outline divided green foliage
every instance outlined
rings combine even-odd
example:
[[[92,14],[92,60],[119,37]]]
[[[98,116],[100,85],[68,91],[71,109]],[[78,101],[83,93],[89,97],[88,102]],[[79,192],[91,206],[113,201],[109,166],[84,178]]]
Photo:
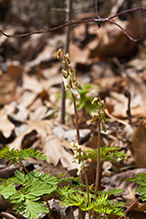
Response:
[[[125,205],[124,204],[123,202],[116,202],[113,200],[109,200],[109,196],[108,195],[103,193],[104,194],[98,195],[98,196],[93,204],[93,210],[100,216],[104,213],[106,215],[112,214],[111,215],[125,216],[124,209],[121,208]],[[107,216],[106,218],[108,218]]]
[[[0,195],[3,195],[4,198],[7,199],[11,196],[15,194],[16,190],[15,187],[14,187],[12,182],[9,181],[11,180],[8,180],[4,183],[0,184]]]
[[[58,193],[60,194],[60,198],[62,202],[63,205],[68,206],[79,206],[82,211],[86,211],[93,210],[92,212],[92,214],[94,210],[94,216],[96,218],[100,218],[102,214],[109,215],[109,214],[121,216],[125,216],[124,209],[123,211],[122,206],[125,204],[122,202],[116,202],[113,200],[109,200],[109,196],[118,193],[116,194],[120,194],[125,191],[121,189],[120,191],[116,190],[117,189],[106,191],[107,192],[101,191],[103,192],[98,192],[98,196],[96,198],[94,194],[90,192],[89,195],[89,205],[88,202],[87,194],[86,190],[79,190],[75,187],[69,186],[65,186],[67,187],[62,187],[58,189]]]
[[[91,104],[93,103],[91,103],[93,99],[93,96],[89,96],[90,89],[91,90],[94,86],[91,84],[86,84],[84,85],[82,90],[78,90],[78,91],[80,95],[80,100],[77,100],[76,98],[77,106],[77,110],[86,109],[90,116],[97,108],[98,110],[98,107],[96,103]],[[66,98],[70,99],[71,100],[72,100],[72,96],[70,92],[66,91]],[[61,93],[57,93],[56,97],[58,101],[61,97]]]
[[[32,148],[30,148],[26,149],[26,148],[19,151],[20,150],[13,148],[11,150],[9,146],[5,146],[1,151],[0,149],[0,159],[5,158],[12,161],[11,164],[17,163],[18,162],[22,160],[28,160],[29,157],[32,157],[38,159],[46,160],[46,156],[41,152],[39,152],[39,151]]]
[[[59,182],[58,178],[54,176],[50,177],[50,174],[41,174],[37,171],[31,172],[28,174],[24,174],[26,173],[17,170],[15,173],[15,176],[7,180],[7,181],[0,185],[0,194],[2,194],[3,195],[5,199],[9,200],[14,205],[13,207],[21,214],[25,213],[25,216],[29,217],[31,219],[37,218],[39,213],[43,212],[48,214],[49,210],[46,206],[43,205],[47,204],[43,201],[39,201],[41,196],[45,194],[49,196],[57,189],[57,186]],[[20,190],[16,190],[15,186],[15,182],[21,186]]]
[[[100,148],[100,150],[101,162],[107,160],[109,161],[120,162],[115,159],[119,158],[123,160],[125,160],[126,153],[125,153],[121,151],[120,152],[121,148],[116,148],[112,146],[108,147],[110,146],[105,145],[105,146]],[[83,159],[87,159],[89,158],[94,160],[97,161],[97,153],[98,149],[91,149],[93,150],[89,150],[85,152],[87,153],[83,154]]]
[[[135,181],[139,184],[139,188],[136,188],[136,192],[141,194],[140,197],[142,200],[142,201],[146,201],[146,173],[142,173],[137,175],[136,176],[135,178],[131,178],[126,181]]]
[[[90,116],[98,107],[97,104],[94,103],[94,104],[91,103],[93,98],[92,96],[87,95],[94,86],[90,84],[85,84],[82,90],[79,90],[79,93],[81,98],[79,102],[78,104],[77,102],[77,110],[86,109]]]
[[[86,189],[86,185],[82,184],[78,177],[74,178],[74,177],[67,178],[60,174],[56,177],[48,174],[40,174],[37,170],[26,174],[23,172],[16,170],[15,175],[7,180],[0,179],[4,181],[0,186],[0,194],[7,200],[14,204],[14,208],[21,214],[23,214],[31,219],[37,218],[39,213],[48,213],[49,209],[45,206],[45,202],[40,200],[40,196],[44,195],[48,198],[53,192],[57,192],[60,198],[64,205],[71,206],[76,206],[80,207],[82,211],[89,211],[94,212],[96,218],[100,218],[101,213],[106,215],[110,214],[117,215],[124,215],[123,211],[121,207],[124,203],[115,203],[111,200],[109,200],[109,197],[114,194],[119,194],[122,190],[111,190],[107,192],[102,191],[102,193],[99,192],[95,194],[93,187],[89,189],[89,201]],[[6,157],[8,160],[12,160],[13,163],[19,163],[20,161],[29,157],[33,157],[41,159],[45,159],[45,156],[41,153],[32,149],[24,149],[20,151],[16,149],[11,149],[7,146],[0,151],[0,158]],[[113,148],[105,146],[104,148],[101,148],[101,154],[102,160],[107,159],[116,159],[114,158],[120,155],[112,152],[118,152],[118,149]],[[83,155],[85,159],[91,157],[96,159],[97,151],[93,149],[92,153],[91,151],[87,154]],[[68,186],[58,188],[58,185],[63,182],[67,182]],[[15,186],[16,184],[20,185],[20,189],[16,190]],[[72,183],[73,179],[76,183],[74,184]]]

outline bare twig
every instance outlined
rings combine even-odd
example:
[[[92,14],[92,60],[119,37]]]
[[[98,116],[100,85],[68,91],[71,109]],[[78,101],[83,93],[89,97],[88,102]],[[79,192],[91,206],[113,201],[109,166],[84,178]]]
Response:
[[[22,37],[29,36],[33,34],[39,34],[46,33],[63,28],[69,26],[71,26],[83,23],[90,23],[94,22],[98,24],[98,25],[103,23],[105,22],[109,22],[116,25],[116,26],[120,28],[129,39],[133,41],[139,41],[146,33],[146,31],[138,38],[135,39],[128,34],[125,30],[125,29],[120,26],[120,25],[113,21],[110,21],[114,18],[119,16],[120,15],[128,13],[135,11],[142,10],[142,11],[146,11],[146,7],[138,7],[136,8],[128,9],[114,15],[109,17],[110,18],[103,18],[99,17],[98,12],[97,15],[98,18],[95,18],[89,19],[74,21],[70,21],[55,27],[45,30],[35,31],[23,34],[18,35],[20,34],[9,35],[2,31],[2,29],[0,29],[0,33],[5,36],[8,37]]]
[[[101,18],[100,17],[98,13],[98,0],[95,0],[95,10],[97,18]]]
[[[140,199],[139,197],[138,199],[137,199],[126,209],[125,213],[128,213],[136,204]],[[121,216],[117,219],[122,219],[124,217],[122,216]]]
[[[126,112],[128,119],[130,125],[133,126],[132,118],[131,111],[131,93],[127,90],[129,89],[127,89],[125,94],[128,99],[128,104]]]

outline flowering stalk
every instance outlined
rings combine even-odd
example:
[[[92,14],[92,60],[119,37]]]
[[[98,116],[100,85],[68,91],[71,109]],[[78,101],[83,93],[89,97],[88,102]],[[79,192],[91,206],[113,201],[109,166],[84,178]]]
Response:
[[[64,60],[61,62],[65,65],[66,69],[67,70],[62,69],[63,76],[63,80],[65,89],[65,91],[69,91],[68,90],[72,93],[73,102],[74,106],[75,117],[76,125],[77,139],[79,146],[80,144],[80,137],[79,133],[78,118],[76,105],[75,98],[80,99],[80,95],[78,91],[78,89],[82,89],[82,86],[77,82],[75,74],[73,69],[71,63],[68,53],[64,54],[64,51],[61,49],[59,49],[57,54],[57,58],[59,59],[62,51],[63,53]]]
[[[98,107],[97,111],[93,116],[92,120],[90,121],[92,122],[98,119],[98,143],[97,158],[96,176],[95,183],[95,194],[97,193],[99,185],[100,169],[100,134],[101,124],[104,131],[106,131],[106,128],[104,123],[105,119],[104,109],[105,109],[104,101],[99,98],[100,97],[95,97],[92,102],[92,104],[96,103]]]
[[[71,63],[68,53],[64,54],[64,51],[63,53],[64,60],[61,62],[65,65],[66,69],[67,70],[62,69],[64,86],[65,87],[65,91],[69,91],[68,90],[72,93],[73,102],[74,106],[74,110],[76,126],[77,138],[77,142],[71,142],[74,153],[74,158],[73,162],[77,163],[78,165],[78,170],[77,175],[79,175],[82,182],[83,183],[82,173],[84,170],[86,188],[88,200],[88,206],[90,203],[89,198],[89,194],[88,181],[86,172],[85,167],[85,160],[83,160],[82,155],[83,157],[83,153],[81,149],[81,146],[79,130],[78,118],[77,109],[76,105],[75,98],[80,99],[80,95],[78,91],[78,89],[82,89],[82,86],[77,82],[75,74],[73,69]],[[57,55],[58,60],[60,57],[61,51],[63,51],[62,49],[59,49]],[[91,214],[89,210],[89,219],[91,219]]]
[[[74,153],[74,157],[73,162],[77,163],[78,165],[78,170],[77,175],[80,175],[78,176],[82,177],[82,172],[84,172],[85,178],[86,189],[88,202],[88,207],[90,203],[89,192],[88,180],[85,168],[85,164],[86,162],[87,161],[83,160],[83,153],[81,149],[81,147],[78,143],[72,142],[72,144],[71,142]],[[91,219],[91,213],[92,212],[88,211],[89,217],[89,219]],[[81,181],[83,181],[82,178],[81,179]]]

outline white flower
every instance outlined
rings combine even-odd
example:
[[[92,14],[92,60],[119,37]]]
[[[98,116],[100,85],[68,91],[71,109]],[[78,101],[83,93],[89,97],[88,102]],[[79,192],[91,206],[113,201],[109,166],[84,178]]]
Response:
[[[85,165],[85,161],[81,161],[78,165],[78,170],[77,175],[79,175],[79,177]]]
[[[63,77],[63,80],[66,92],[69,88],[70,90],[70,82],[71,80],[69,75],[67,78]]]
[[[70,90],[75,97],[79,100],[80,100],[80,95],[77,89],[70,88]]]

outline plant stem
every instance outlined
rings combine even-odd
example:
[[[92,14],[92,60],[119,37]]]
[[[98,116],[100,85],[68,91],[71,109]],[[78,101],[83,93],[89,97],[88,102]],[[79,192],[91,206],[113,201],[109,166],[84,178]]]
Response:
[[[126,210],[125,213],[128,213],[136,204],[140,199],[140,197],[134,201]],[[122,216],[121,216],[117,219],[122,219],[124,217]]]
[[[77,139],[79,146],[81,144],[79,131],[78,116],[76,105],[75,98],[73,94],[72,95],[74,108],[75,120],[76,125]],[[85,168],[84,169],[85,181],[87,194],[88,202],[88,206],[90,204],[89,193],[88,180]],[[88,211],[89,217],[89,219],[91,219],[91,215],[90,211]],[[81,175],[81,182],[83,182],[82,173]]]
[[[72,219],[75,219],[72,206],[70,206],[71,213],[72,217]]]
[[[88,202],[88,207],[90,203],[89,191],[88,180],[85,168],[84,169],[85,181],[86,185],[86,189]],[[88,211],[89,217],[89,219],[91,219],[91,213],[92,212]]]
[[[97,160],[96,174],[95,187],[95,193],[97,193],[99,185],[100,170],[100,123],[101,123],[99,119],[98,121],[98,145]]]
[[[78,219],[82,219],[82,216],[80,206],[78,210],[79,211],[78,215]]]
[[[64,124],[65,122],[65,102],[66,94],[64,84],[62,81],[62,100],[61,115],[61,123]],[[66,21],[70,21],[71,19],[71,14],[72,4],[72,0],[66,0],[67,4],[66,11]],[[67,26],[66,29],[66,41],[64,49],[66,55],[67,52],[68,54],[69,49],[70,33],[70,26]]]
[[[74,108],[75,119],[76,129],[77,135],[77,139],[79,146],[81,144],[79,130],[78,117],[77,111],[75,99],[74,95],[72,93],[73,102]]]

